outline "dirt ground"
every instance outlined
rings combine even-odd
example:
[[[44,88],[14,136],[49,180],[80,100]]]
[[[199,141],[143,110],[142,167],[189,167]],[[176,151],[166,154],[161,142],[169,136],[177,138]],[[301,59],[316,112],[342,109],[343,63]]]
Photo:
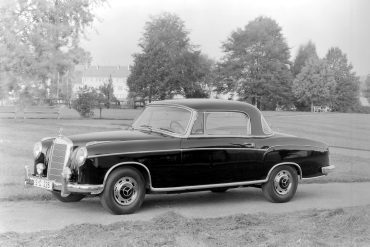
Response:
[[[106,225],[121,221],[134,221],[138,220],[147,221],[167,212],[172,211],[188,218],[204,218],[225,217],[237,214],[252,214],[265,213],[288,214],[311,209],[323,209],[327,210],[357,206],[365,206],[370,205],[370,195],[368,191],[370,182],[364,183],[337,183],[315,184],[299,184],[295,198],[288,203],[271,203],[264,198],[262,191],[258,188],[245,188],[231,189],[224,193],[214,193],[210,191],[176,194],[158,194],[146,195],[142,208],[133,214],[127,215],[112,215],[103,208],[98,197],[87,198],[75,203],[63,203],[55,200],[47,201],[37,201],[25,200],[0,202],[0,233],[11,231],[18,232],[32,232],[36,230],[57,230],[70,225],[87,223]]]
[[[11,232],[0,235],[0,246],[139,246],[369,246],[370,240],[370,206],[362,207],[342,208],[331,210],[310,210],[286,214],[239,214],[226,217],[189,219],[173,212],[169,212],[158,216],[149,221],[142,221],[120,222],[108,225],[92,224],[71,225],[60,230],[54,231],[45,231],[22,234]]]

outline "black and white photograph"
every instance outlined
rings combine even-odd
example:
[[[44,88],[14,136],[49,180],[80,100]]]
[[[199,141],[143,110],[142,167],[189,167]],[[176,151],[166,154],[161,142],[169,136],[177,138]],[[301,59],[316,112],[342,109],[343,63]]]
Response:
[[[19,246],[139,246],[194,247],[213,246],[370,246],[370,0],[69,0],[0,0],[0,246],[8,247]]]

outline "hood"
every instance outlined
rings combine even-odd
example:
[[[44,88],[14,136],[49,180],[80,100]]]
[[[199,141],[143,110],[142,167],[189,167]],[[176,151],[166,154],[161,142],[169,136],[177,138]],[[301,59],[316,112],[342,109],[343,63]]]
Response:
[[[165,136],[154,132],[150,132],[134,130],[121,130],[117,131],[94,132],[91,133],[81,134],[69,136],[67,137],[72,140],[74,146],[79,146],[84,145],[89,142],[96,142],[113,141],[117,141],[140,140],[151,140],[156,139],[165,138]]]

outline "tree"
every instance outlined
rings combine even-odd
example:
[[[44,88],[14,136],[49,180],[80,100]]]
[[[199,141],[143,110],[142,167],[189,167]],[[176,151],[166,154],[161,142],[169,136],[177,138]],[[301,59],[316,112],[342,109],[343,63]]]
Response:
[[[168,13],[164,13],[153,18],[145,24],[144,33],[139,45],[143,52],[132,55],[134,58],[134,64],[131,68],[131,73],[127,81],[131,94],[143,97],[148,97],[150,102],[153,99],[163,99],[170,98],[176,94],[180,94],[189,97],[200,94],[202,94],[202,89],[201,84],[211,69],[206,62],[200,51],[195,50],[194,46],[190,44],[190,40],[183,21],[178,16]]]
[[[213,70],[215,62],[211,59],[205,55],[198,53],[200,52],[196,52],[192,54],[190,53],[186,55],[190,57],[187,57],[184,62],[187,76],[188,80],[184,78],[182,88],[183,95],[187,98],[209,98],[209,89],[212,85],[214,76],[213,75]]]
[[[84,35],[84,30],[91,25],[94,19],[94,15],[92,12],[94,6],[101,1],[95,0],[77,0],[73,1],[65,0],[18,0],[20,1],[11,2],[0,9],[0,54],[1,60],[0,67],[0,71],[5,73],[7,77],[12,78],[12,82],[16,84],[27,84],[28,80],[42,88],[49,88],[55,97],[59,96],[61,78],[67,74],[72,72],[76,64],[88,63],[90,59],[89,53],[79,46],[79,42],[82,35]]]
[[[218,93],[235,92],[244,100],[248,100],[255,104],[260,104],[261,108],[268,109],[274,109],[278,105],[288,104],[291,100],[292,96],[291,90],[292,76],[289,68],[290,62],[289,63],[290,52],[284,37],[281,32],[281,27],[272,19],[264,17],[259,17],[250,22],[242,29],[238,29],[232,33],[228,39],[223,45],[223,49],[226,54],[222,62],[218,64],[218,75],[215,86]]]
[[[11,79],[8,75],[7,77],[7,73],[3,72],[0,72],[0,99],[2,102],[0,103],[3,103],[3,99],[4,100],[8,99],[9,95],[9,92],[13,91],[13,88]]]
[[[80,88],[77,94],[77,98],[73,100],[72,105],[72,107],[78,111],[82,117],[90,117],[94,115],[93,109],[99,106],[99,103],[103,101],[103,97],[95,88],[91,87],[83,86],[85,87]]]
[[[352,71],[353,67],[352,65],[348,63],[347,57],[338,47],[334,47],[329,49],[328,53],[326,55],[326,60],[329,67],[333,74],[335,82],[336,82],[333,99],[332,106],[334,110],[344,112],[350,111],[354,109],[358,106],[359,102],[359,83],[360,85],[359,77],[356,76],[355,72]]]
[[[319,58],[316,51],[316,47],[315,44],[310,41],[308,43],[299,47],[298,52],[294,60],[294,62],[292,68],[292,72],[294,77],[301,72],[302,69],[305,65],[308,60],[312,58],[314,59],[318,59]]]
[[[334,77],[331,70],[329,66],[325,60],[316,59],[312,58],[307,61],[306,64],[293,82],[293,92],[298,101],[299,102],[307,106],[311,105],[311,109],[313,105],[331,105],[333,93],[336,85]]]
[[[365,80],[365,97],[367,97],[370,101],[370,74],[368,74]]]
[[[110,103],[113,101],[117,101],[116,97],[114,95],[113,81],[111,76],[110,76],[107,83],[104,83],[101,87],[100,85],[99,89],[103,97],[103,100],[105,107],[109,109],[110,107]]]

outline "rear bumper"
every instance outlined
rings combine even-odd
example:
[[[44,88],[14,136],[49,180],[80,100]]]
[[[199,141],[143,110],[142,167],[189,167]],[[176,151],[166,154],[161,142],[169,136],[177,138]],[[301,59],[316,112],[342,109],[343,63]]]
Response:
[[[334,171],[335,167],[334,165],[328,165],[330,166],[323,167],[321,168],[322,172],[324,175],[328,175],[330,173]]]
[[[25,169],[25,180],[24,182],[26,186],[34,186],[34,180],[37,179],[41,179],[46,180],[52,183],[51,190],[54,191],[60,191],[65,195],[72,193],[93,194],[93,195],[100,194],[103,190],[103,185],[96,185],[84,184],[70,183],[66,181],[67,180],[63,178],[61,183],[56,182],[51,180],[47,180],[46,178],[41,178],[37,176],[30,174],[28,166],[26,166]]]

